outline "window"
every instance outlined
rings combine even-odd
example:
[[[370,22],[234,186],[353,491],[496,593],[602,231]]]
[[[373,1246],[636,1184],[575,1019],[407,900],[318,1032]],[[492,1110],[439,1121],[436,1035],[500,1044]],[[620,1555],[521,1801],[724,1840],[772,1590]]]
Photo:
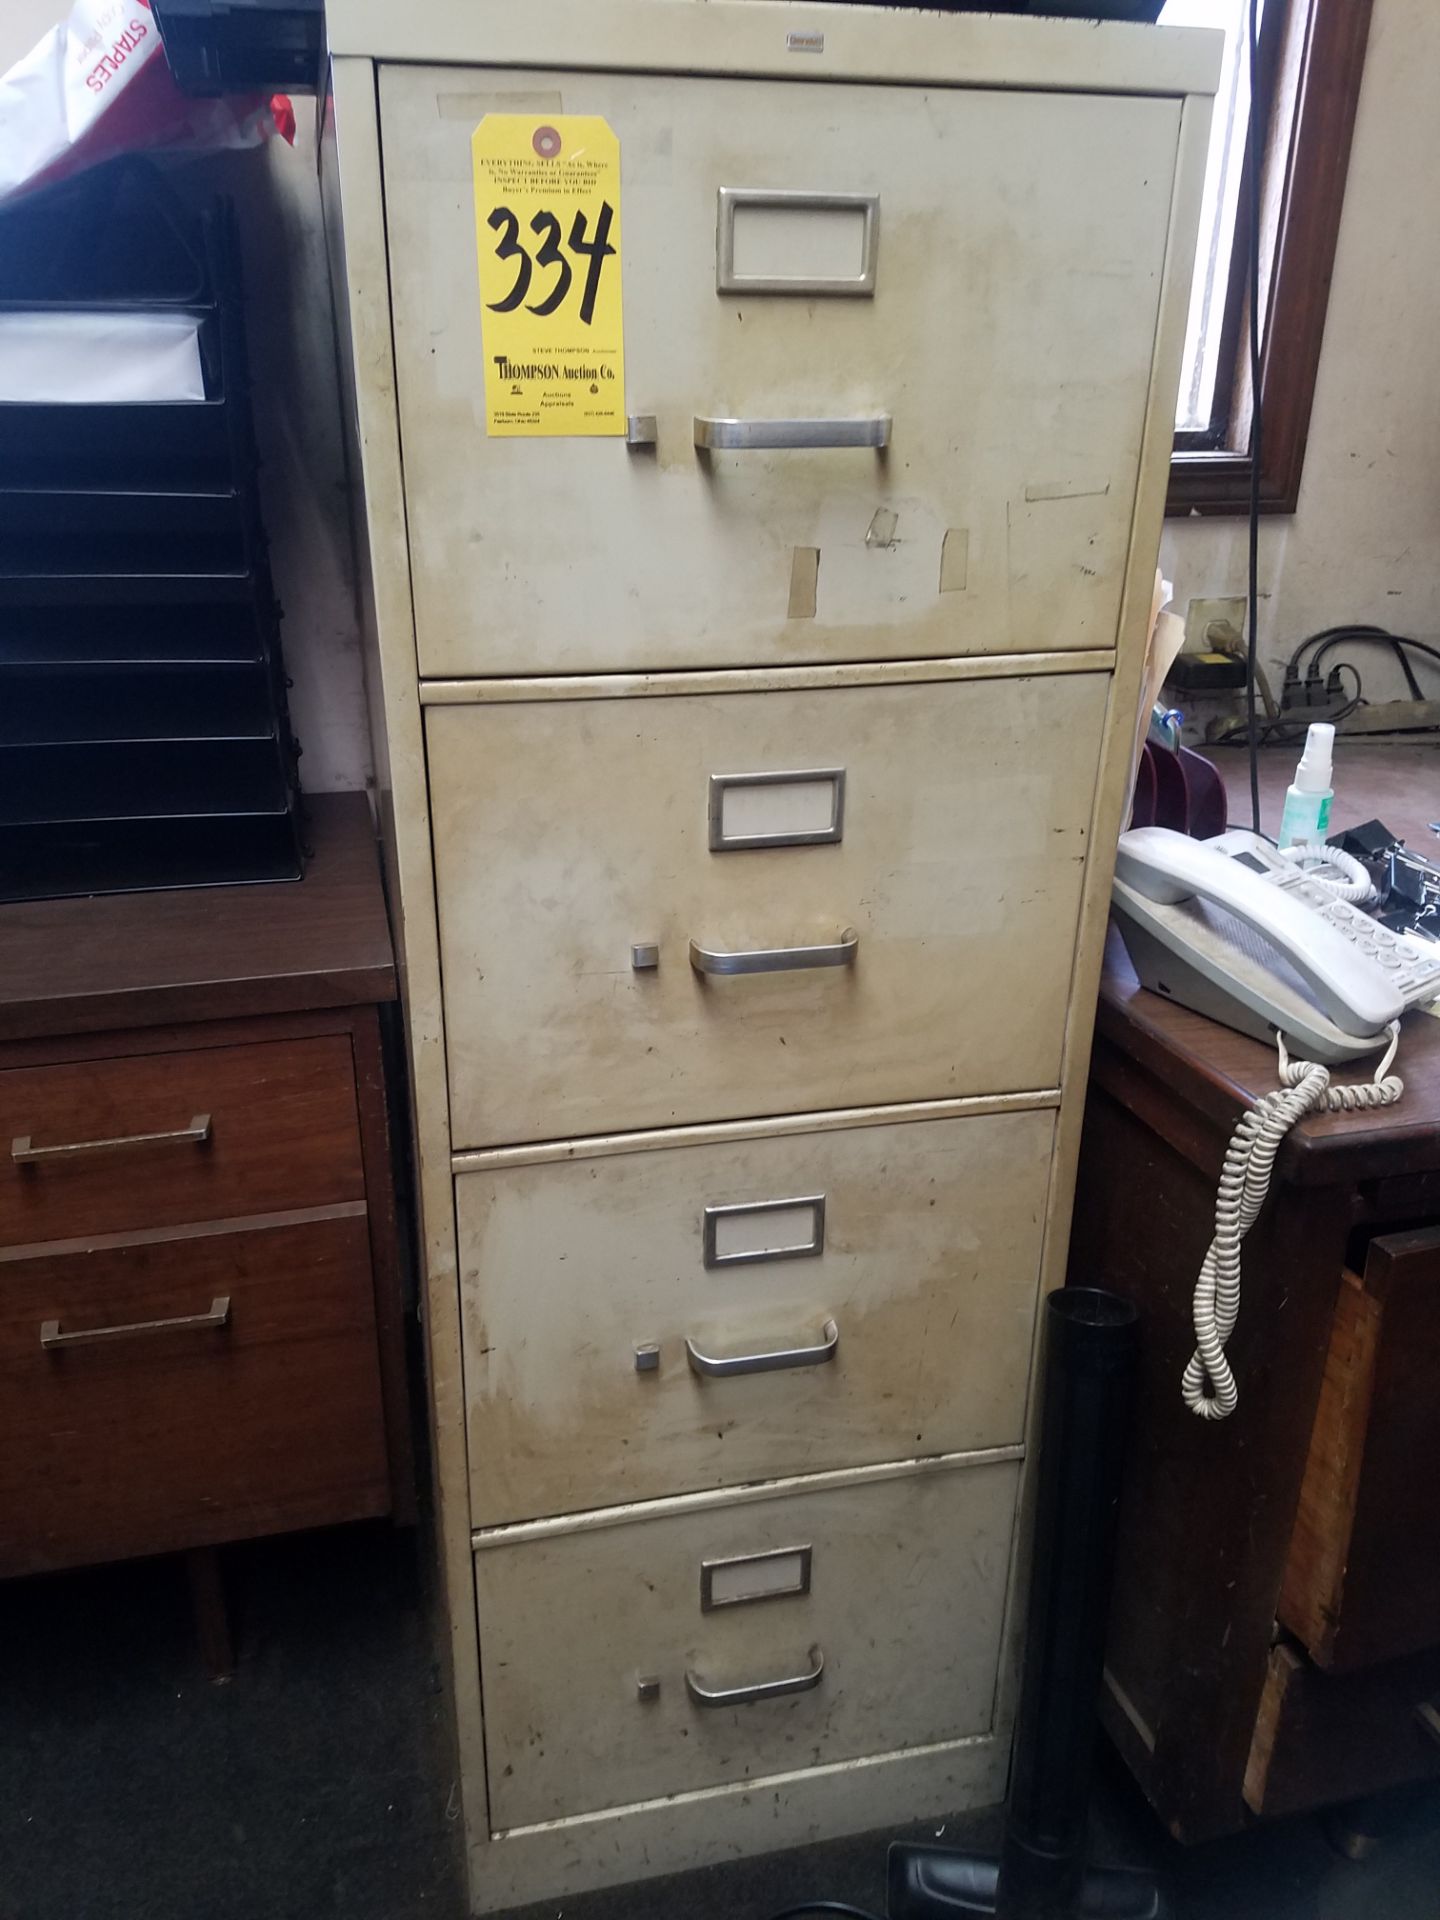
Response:
[[[1258,68],[1265,113],[1261,144],[1261,393],[1263,408],[1260,490],[1263,511],[1292,512],[1298,495],[1372,0],[1263,0]],[[1161,23],[1222,28],[1226,46],[1213,126],[1177,416],[1169,507],[1172,514],[1248,512],[1251,485],[1249,331],[1250,175],[1249,0],[1166,0]]]
[[[1161,24],[1218,28],[1225,33],[1225,50],[1214,112],[1176,423],[1177,435],[1209,435],[1219,399],[1223,406],[1230,380],[1219,382],[1220,349],[1234,248],[1235,228],[1245,156],[1250,94],[1247,49],[1249,0],[1166,0]]]

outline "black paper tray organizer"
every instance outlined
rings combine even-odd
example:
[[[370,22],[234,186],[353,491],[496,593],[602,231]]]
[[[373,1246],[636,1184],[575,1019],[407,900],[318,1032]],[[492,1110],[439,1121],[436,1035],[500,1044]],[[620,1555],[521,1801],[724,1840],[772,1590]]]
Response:
[[[303,871],[296,747],[290,728],[275,599],[259,508],[234,213],[223,199],[192,217],[149,163],[127,157],[0,211],[0,313],[183,314],[196,321],[203,400],[0,402],[0,900],[294,879]]]

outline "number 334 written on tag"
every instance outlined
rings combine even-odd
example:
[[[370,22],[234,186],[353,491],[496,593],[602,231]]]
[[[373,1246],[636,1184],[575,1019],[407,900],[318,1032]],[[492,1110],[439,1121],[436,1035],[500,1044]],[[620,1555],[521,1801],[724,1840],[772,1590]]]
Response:
[[[493,436],[595,436],[625,433],[619,156],[619,141],[603,117],[573,115],[537,116],[487,115],[472,135],[472,144],[487,430]]]

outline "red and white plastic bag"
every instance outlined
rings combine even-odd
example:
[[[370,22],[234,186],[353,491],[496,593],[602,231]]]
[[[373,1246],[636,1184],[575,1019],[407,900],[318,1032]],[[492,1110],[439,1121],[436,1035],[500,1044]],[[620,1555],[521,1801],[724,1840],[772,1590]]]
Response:
[[[74,0],[68,13],[27,56],[0,77],[0,202],[124,152],[254,146],[277,132],[290,139],[295,126],[288,99],[255,95],[217,99],[193,98],[181,92],[171,77],[149,0]]]

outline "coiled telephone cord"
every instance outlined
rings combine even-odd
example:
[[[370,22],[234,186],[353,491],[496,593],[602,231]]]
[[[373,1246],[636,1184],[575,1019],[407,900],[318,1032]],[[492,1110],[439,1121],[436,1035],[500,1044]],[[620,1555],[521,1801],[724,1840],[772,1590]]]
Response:
[[[1371,1083],[1332,1085],[1328,1068],[1316,1062],[1289,1059],[1283,1038],[1277,1035],[1280,1087],[1261,1096],[1237,1124],[1227,1149],[1216,1200],[1214,1236],[1205,1257],[1194,1295],[1193,1318],[1197,1347],[1184,1372],[1181,1389],[1188,1409],[1208,1421],[1226,1418],[1234,1411],[1239,1394],[1224,1350],[1238,1317],[1241,1273],[1241,1243],[1263,1207],[1278,1149],[1289,1131],[1309,1113],[1321,1110],[1348,1111],[1385,1107],[1401,1099],[1403,1080],[1389,1072],[1398,1047],[1399,1021],[1389,1026],[1390,1042]]]
[[[1332,847],[1312,848],[1309,844],[1277,849],[1281,856],[1297,866],[1338,898],[1356,905],[1365,905],[1377,898],[1376,890],[1364,865],[1356,858]]]

